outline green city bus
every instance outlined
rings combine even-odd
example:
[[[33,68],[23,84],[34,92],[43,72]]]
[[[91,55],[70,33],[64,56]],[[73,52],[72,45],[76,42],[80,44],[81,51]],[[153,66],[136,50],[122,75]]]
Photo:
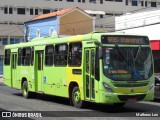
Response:
[[[4,62],[4,84],[12,88],[22,90],[22,93],[25,98],[33,97],[36,93],[39,93],[69,98],[70,101],[75,107],[80,108],[83,106],[85,101],[106,104],[112,104],[116,106],[123,106],[126,102],[146,101],[150,101],[154,99],[154,82],[153,60],[149,40],[147,36],[130,34],[122,33],[90,33],[90,34],[70,36],[66,37],[53,36],[49,37],[36,38],[28,42],[10,45],[5,45]]]

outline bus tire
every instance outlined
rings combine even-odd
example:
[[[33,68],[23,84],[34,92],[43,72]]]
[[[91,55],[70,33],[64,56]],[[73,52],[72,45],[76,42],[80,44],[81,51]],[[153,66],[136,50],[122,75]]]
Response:
[[[24,98],[30,98],[31,96],[31,92],[28,91],[28,85],[27,81],[24,81],[23,84],[22,89],[22,93]]]
[[[72,95],[72,99],[73,105],[77,108],[82,108],[83,104],[83,101],[81,100],[79,87],[78,88],[77,86],[73,88]]]

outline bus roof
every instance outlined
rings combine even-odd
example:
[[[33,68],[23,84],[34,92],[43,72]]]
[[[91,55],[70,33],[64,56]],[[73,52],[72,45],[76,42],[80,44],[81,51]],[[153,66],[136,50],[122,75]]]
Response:
[[[123,32],[115,32],[111,33],[93,33],[81,35],[70,36],[66,37],[60,37],[56,35],[56,36],[47,37],[43,37],[31,39],[33,40],[29,42],[27,42],[15,44],[6,45],[5,48],[5,49],[12,48],[18,48],[22,47],[37,46],[50,44],[61,43],[74,42],[78,41],[76,42],[81,41],[92,40],[96,41],[94,40],[100,40],[102,35],[123,35],[138,36],[147,36],[145,35],[129,34],[127,34]]]

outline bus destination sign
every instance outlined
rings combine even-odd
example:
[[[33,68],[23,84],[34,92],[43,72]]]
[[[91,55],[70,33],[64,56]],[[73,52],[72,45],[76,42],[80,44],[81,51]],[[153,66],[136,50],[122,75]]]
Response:
[[[144,37],[140,36],[142,37],[136,36],[102,36],[101,38],[101,42],[104,44],[122,44],[137,45],[149,45],[149,41],[147,37]]]

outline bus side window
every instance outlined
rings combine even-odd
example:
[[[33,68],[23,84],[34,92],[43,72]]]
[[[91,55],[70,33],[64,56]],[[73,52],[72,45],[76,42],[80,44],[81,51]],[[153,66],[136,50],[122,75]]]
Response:
[[[55,45],[55,53],[54,60],[55,58],[54,63],[56,66],[66,66],[67,64],[67,54],[68,48],[67,44],[58,44],[60,45]]]
[[[54,50],[54,46],[52,45],[47,45],[45,49],[45,65],[50,66],[54,65],[53,64],[53,58]]]
[[[68,64],[71,66],[80,66],[81,65],[82,57],[82,43],[81,42],[77,42],[75,43],[70,43],[69,46],[69,53]]]
[[[22,49],[20,47],[18,50],[18,66],[20,66],[22,61],[22,51],[21,53]]]
[[[4,64],[6,65],[10,65],[10,56],[11,50],[7,49],[5,51],[5,55]]]
[[[31,64],[33,67],[34,61],[34,47],[32,47],[31,54]]]
[[[29,47],[27,48],[23,48],[22,51],[22,65],[27,66],[29,66],[31,63],[31,48]]]

